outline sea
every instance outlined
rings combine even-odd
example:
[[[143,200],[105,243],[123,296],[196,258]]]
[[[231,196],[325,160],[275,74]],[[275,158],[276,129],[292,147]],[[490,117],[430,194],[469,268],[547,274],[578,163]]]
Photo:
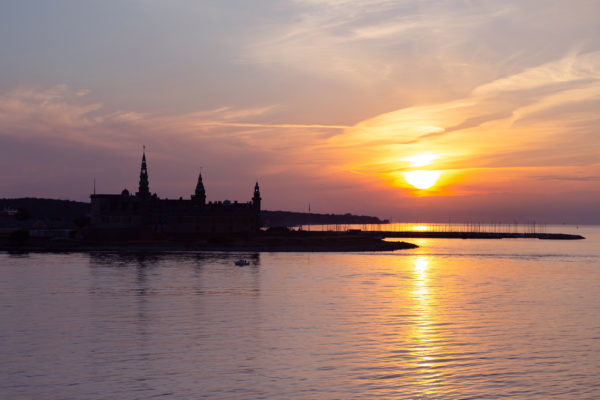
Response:
[[[0,253],[0,399],[501,399],[600,399],[600,226],[544,226],[545,231],[581,234],[585,240],[555,241],[531,239],[405,239],[421,247],[393,252],[301,253],[168,252]],[[239,258],[249,260],[247,267],[233,265]]]

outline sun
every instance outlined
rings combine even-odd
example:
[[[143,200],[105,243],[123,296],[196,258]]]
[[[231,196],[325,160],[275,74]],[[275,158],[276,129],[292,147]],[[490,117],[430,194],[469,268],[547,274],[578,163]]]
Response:
[[[411,171],[403,172],[403,176],[407,183],[416,188],[422,190],[429,189],[436,184],[441,174],[441,171],[429,170],[413,170]],[[402,161],[409,162],[411,168],[428,166],[435,160],[439,158],[439,154],[427,153],[423,153],[402,159]]]
[[[440,171],[418,170],[413,171],[405,172],[404,171],[403,175],[405,179],[409,184],[418,189],[422,189],[422,190],[431,188],[436,183],[440,176]]]

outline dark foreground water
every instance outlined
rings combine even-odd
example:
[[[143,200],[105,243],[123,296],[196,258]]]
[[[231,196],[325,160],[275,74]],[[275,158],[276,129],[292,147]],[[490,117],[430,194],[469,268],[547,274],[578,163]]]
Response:
[[[600,399],[600,229],[586,226],[578,231],[589,238],[584,241],[494,240],[414,240],[422,248],[392,253],[351,254],[267,253],[256,254],[196,253],[146,254],[0,254],[0,399],[149,399],[159,397],[178,399],[369,399],[376,398],[471,399]],[[241,257],[251,260],[251,266],[235,267],[232,262]]]

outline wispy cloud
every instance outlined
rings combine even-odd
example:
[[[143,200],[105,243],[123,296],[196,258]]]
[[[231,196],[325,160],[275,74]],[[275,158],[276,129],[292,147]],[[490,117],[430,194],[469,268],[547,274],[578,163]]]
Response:
[[[453,64],[460,67],[469,65],[460,59],[461,53],[460,46],[470,41],[477,31],[491,22],[518,10],[512,5],[499,6],[482,3],[465,8],[434,1],[416,2],[377,1],[367,2],[355,0],[333,1],[303,1],[292,2],[297,6],[295,19],[290,23],[270,25],[248,41],[240,60],[289,69],[337,80],[343,80],[349,85],[372,86],[391,78],[403,80],[401,75],[410,70],[412,75],[424,67],[423,62],[440,61],[436,68],[438,73]],[[428,65],[424,73],[433,72]]]
[[[522,72],[480,86],[472,93],[476,96],[496,95],[501,92],[522,91],[536,89],[546,86],[568,83],[571,84],[583,84],[600,79],[600,52],[594,52],[582,54],[577,52],[572,52],[558,60],[546,63],[542,65],[529,68]]]
[[[319,169],[316,163],[303,161],[297,155],[306,153],[314,141],[330,135],[329,131],[337,131],[350,128],[343,125],[283,123],[271,122],[273,106],[255,107],[243,109],[228,106],[188,113],[170,115],[143,113],[132,111],[103,112],[102,104],[86,102],[86,91],[74,91],[63,85],[47,89],[19,89],[0,94],[0,137],[40,142],[55,141],[91,148],[103,148],[120,154],[131,154],[137,152],[141,144],[146,144],[155,149],[162,149],[156,157],[180,161],[182,156],[190,162],[198,158],[199,150],[203,164],[221,165],[226,159],[245,159],[247,173],[258,171],[273,173],[294,169],[299,163],[304,162],[303,172]],[[234,168],[226,168],[231,175]]]
[[[5,130],[24,128],[34,130],[44,130],[58,124],[65,127],[72,126],[86,126],[93,123],[90,113],[101,108],[103,104],[78,104],[71,100],[83,94],[70,92],[66,85],[58,85],[52,88],[44,90],[37,90],[29,88],[21,88],[0,95],[0,121]]]
[[[307,129],[332,129],[336,130],[345,129],[351,128],[351,126],[345,125],[331,125],[309,124],[266,124],[256,123],[234,122],[224,122],[214,121],[212,122],[208,121],[206,122],[199,122],[194,125],[199,126],[218,126],[241,127],[249,127],[264,128],[275,129],[279,128],[288,129],[288,128],[292,129],[296,128]]]
[[[543,175],[541,176],[536,176],[535,179],[543,180],[558,181],[566,181],[587,182],[600,181],[600,176],[572,176],[550,175]]]

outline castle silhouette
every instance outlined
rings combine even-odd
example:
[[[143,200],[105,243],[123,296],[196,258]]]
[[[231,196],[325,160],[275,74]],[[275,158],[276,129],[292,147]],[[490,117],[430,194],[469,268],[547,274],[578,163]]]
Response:
[[[227,201],[206,202],[206,193],[200,172],[195,190],[189,199],[161,199],[150,191],[145,149],[142,158],[138,191],[132,196],[126,188],[119,194],[91,194],[91,225],[96,237],[113,238],[144,238],[155,237],[237,233],[258,231],[260,227],[261,198],[258,182],[254,185],[254,192],[251,201],[242,203]]]

